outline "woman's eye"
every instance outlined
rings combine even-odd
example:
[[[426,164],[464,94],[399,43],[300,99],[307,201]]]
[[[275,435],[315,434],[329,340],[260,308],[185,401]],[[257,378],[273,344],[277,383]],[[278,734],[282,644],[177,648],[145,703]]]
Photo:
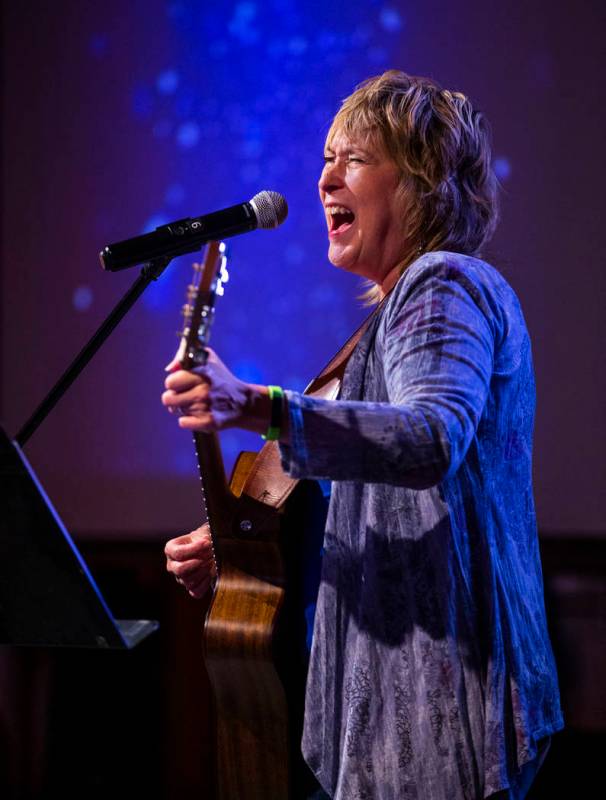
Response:
[[[348,163],[365,163],[365,159],[361,157],[355,156],[348,156],[343,159]],[[337,162],[337,156],[333,155],[324,155],[323,160],[325,164],[332,164]]]

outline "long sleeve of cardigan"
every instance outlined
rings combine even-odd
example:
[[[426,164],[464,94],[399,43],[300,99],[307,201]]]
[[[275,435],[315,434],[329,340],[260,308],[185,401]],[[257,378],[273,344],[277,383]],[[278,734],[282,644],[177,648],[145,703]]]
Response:
[[[487,398],[493,367],[495,349],[500,335],[498,299],[488,285],[471,272],[434,255],[417,261],[400,280],[384,309],[374,345],[382,366],[387,401],[375,402],[345,400],[327,401],[287,391],[290,432],[290,444],[281,446],[283,468],[294,477],[383,483],[420,488],[434,485],[457,470],[474,436]]]

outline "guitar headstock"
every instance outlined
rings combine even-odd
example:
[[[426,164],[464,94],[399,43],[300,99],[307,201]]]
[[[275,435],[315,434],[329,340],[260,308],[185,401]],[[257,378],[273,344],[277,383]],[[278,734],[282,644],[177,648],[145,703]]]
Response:
[[[213,241],[208,243],[202,264],[194,263],[192,282],[187,286],[186,302],[181,311],[185,321],[180,335],[180,343],[176,357],[185,370],[205,363],[206,359],[205,347],[209,344],[211,327],[214,317],[214,309],[215,297],[224,295],[224,284],[230,279],[227,270],[226,245],[222,242]]]

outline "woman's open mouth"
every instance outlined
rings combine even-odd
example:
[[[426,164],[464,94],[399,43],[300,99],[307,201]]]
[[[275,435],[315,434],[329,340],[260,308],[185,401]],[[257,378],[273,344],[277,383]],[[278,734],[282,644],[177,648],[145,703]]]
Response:
[[[351,226],[355,218],[355,214],[349,209],[343,206],[334,205],[325,207],[329,232],[329,237],[338,236],[347,231]]]

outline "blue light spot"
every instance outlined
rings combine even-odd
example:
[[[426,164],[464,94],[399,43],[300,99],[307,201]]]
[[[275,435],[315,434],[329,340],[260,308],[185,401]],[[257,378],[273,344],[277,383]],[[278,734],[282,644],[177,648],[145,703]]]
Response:
[[[176,70],[172,69],[168,69],[160,73],[157,78],[156,83],[157,90],[162,94],[167,95],[174,93],[179,85],[179,76]]]
[[[89,50],[92,55],[97,58],[101,58],[107,54],[109,40],[107,35],[102,33],[96,33],[91,36],[89,42]]]
[[[395,8],[385,7],[381,10],[379,18],[381,25],[386,31],[394,33],[400,30],[403,26],[403,21],[401,15]]]
[[[185,122],[177,129],[177,142],[179,146],[185,149],[189,149],[193,147],[198,143],[200,136],[200,129],[197,123],[193,122]]]
[[[167,205],[176,206],[183,202],[185,198],[185,189],[181,184],[173,183],[167,189],[165,195],[165,201]]]
[[[256,158],[260,156],[263,147],[262,142],[258,139],[251,138],[244,141],[240,148],[241,155],[245,158]]]
[[[236,5],[234,12],[234,19],[241,23],[248,22],[256,16],[257,11],[255,2],[241,2]]]
[[[497,177],[501,181],[506,181],[510,178],[512,170],[510,161],[505,157],[499,157],[494,160],[493,165],[494,171]]]
[[[93,298],[92,290],[87,285],[83,285],[76,288],[73,294],[72,299],[73,306],[77,311],[84,312],[88,310],[92,304]]]
[[[288,49],[290,53],[297,56],[303,54],[307,49],[308,45],[306,40],[302,37],[294,37],[289,41],[288,45]]]
[[[230,33],[244,44],[253,44],[259,39],[259,33],[252,28],[253,21],[257,13],[256,4],[251,2],[242,2],[237,4],[234,10],[234,16],[227,26]]]

